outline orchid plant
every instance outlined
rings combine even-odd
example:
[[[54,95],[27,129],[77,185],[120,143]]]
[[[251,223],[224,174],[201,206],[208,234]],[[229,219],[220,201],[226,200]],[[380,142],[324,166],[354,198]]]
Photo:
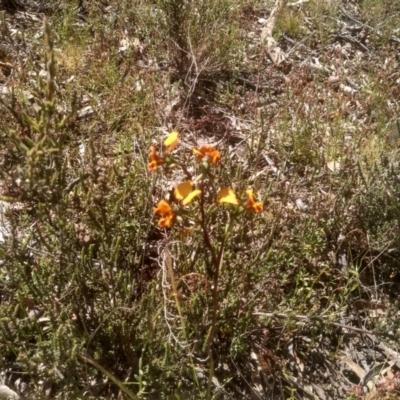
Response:
[[[212,319],[206,342],[206,349],[210,364],[209,384],[207,390],[207,399],[210,394],[210,386],[214,372],[214,359],[211,347],[217,324],[219,307],[218,294],[218,287],[219,275],[223,262],[223,256],[226,241],[238,216],[247,213],[261,213],[264,209],[263,204],[257,200],[255,193],[250,189],[245,191],[245,200],[240,199],[234,189],[226,187],[215,190],[211,183],[214,177],[212,170],[221,160],[220,151],[210,144],[204,144],[197,148],[192,148],[191,152],[195,160],[200,163],[200,175],[194,179],[186,166],[175,158],[172,153],[180,144],[178,131],[172,131],[164,142],[164,150],[161,156],[154,145],[150,147],[148,171],[153,172],[160,168],[169,168],[180,167],[188,179],[176,185],[173,191],[173,198],[170,202],[162,198],[154,210],[154,214],[160,217],[158,223],[160,228],[180,227],[185,225],[185,219],[192,215],[202,231],[204,244],[211,256],[211,265],[207,267],[207,272],[212,282]],[[218,246],[213,244],[210,237],[206,204],[213,200],[218,204],[229,205],[229,210],[232,217],[225,230],[225,234]],[[185,208],[195,201],[198,201],[198,208],[193,207],[189,209]]]

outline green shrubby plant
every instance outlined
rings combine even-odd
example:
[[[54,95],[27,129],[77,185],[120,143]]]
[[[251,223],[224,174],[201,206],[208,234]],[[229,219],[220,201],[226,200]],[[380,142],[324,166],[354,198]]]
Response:
[[[67,114],[59,111],[60,102],[57,93],[57,70],[50,30],[46,22],[45,33],[47,49],[46,80],[39,78],[34,93],[34,108],[27,104],[20,110],[9,106],[19,130],[9,129],[5,138],[11,151],[10,158],[2,164],[1,179],[10,194],[4,199],[18,205],[15,213],[8,213],[11,234],[2,248],[3,269],[1,273],[7,287],[7,304],[15,308],[12,312],[7,306],[1,308],[1,315],[3,367],[7,366],[7,360],[18,360],[21,370],[29,373],[36,386],[43,380],[56,391],[62,388],[67,393],[78,393],[86,383],[81,378],[87,360],[82,358],[86,352],[94,353],[105,366],[113,360],[116,350],[114,343],[118,336],[119,348],[131,347],[138,332],[130,326],[121,331],[122,319],[132,321],[132,300],[143,288],[139,287],[138,270],[143,254],[136,251],[142,246],[142,237],[148,229],[145,222],[126,224],[124,216],[129,208],[140,214],[144,204],[136,189],[138,176],[134,170],[125,175],[128,186],[112,190],[113,185],[124,172],[112,164],[109,171],[99,166],[93,136],[90,139],[85,163],[73,162],[74,168],[67,158],[71,138],[67,123]],[[121,316],[121,324],[108,317],[110,313]],[[129,186],[136,192],[134,205],[128,191]],[[107,352],[102,347],[107,343]],[[105,198],[107,191],[112,194]]]
[[[158,0],[157,5],[161,13],[162,32],[167,32],[167,46],[177,72],[177,78],[183,80],[190,88],[200,76],[209,76],[229,67],[233,60],[237,61],[237,57],[240,57],[241,45],[239,38],[239,23],[233,18],[239,5],[229,0],[202,0],[198,1],[188,0],[181,1],[177,0]]]

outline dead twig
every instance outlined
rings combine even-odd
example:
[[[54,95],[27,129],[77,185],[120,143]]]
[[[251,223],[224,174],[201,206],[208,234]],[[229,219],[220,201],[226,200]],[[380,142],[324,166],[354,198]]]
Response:
[[[358,46],[365,51],[368,52],[370,51],[368,47],[367,47],[355,38],[344,35],[341,35],[339,34],[335,36],[335,39],[346,41],[350,43],[352,43]]]
[[[274,63],[277,65],[286,60],[285,54],[278,45],[272,35],[274,27],[276,23],[277,17],[280,11],[284,6],[287,0],[277,0],[264,27],[261,33],[261,39],[262,43],[266,43],[267,52]]]

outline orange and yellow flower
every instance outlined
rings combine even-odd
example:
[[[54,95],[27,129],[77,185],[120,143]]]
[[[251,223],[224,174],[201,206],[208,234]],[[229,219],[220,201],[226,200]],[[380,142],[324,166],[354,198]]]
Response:
[[[218,193],[218,199],[219,203],[226,203],[235,205],[239,205],[239,203],[236,194],[233,189],[232,189],[229,187],[221,189]]]
[[[165,151],[166,154],[170,153],[178,146],[180,142],[178,138],[179,133],[176,131],[172,131],[169,136],[165,139],[164,144],[167,147]]]
[[[211,163],[217,163],[220,159],[220,152],[213,147],[213,146],[206,144],[204,144],[198,149],[193,148],[192,150],[193,154],[195,154],[199,160],[202,160],[207,157]]]
[[[256,197],[252,190],[246,190],[247,202],[245,206],[247,210],[251,210],[257,212],[257,213],[261,213],[263,210],[263,204],[259,202],[256,202]]]
[[[157,169],[158,167],[159,166],[163,164],[164,162],[163,158],[158,155],[157,152],[156,148],[154,146],[150,146],[150,151],[149,158],[150,162],[148,164],[148,169],[149,171],[153,171]]]
[[[177,200],[182,200],[182,205],[184,206],[188,204],[196,197],[201,194],[201,191],[197,189],[193,191],[194,185],[192,181],[186,181],[181,183],[176,187],[174,191],[174,195]]]
[[[163,228],[167,228],[171,227],[174,220],[176,216],[173,210],[169,204],[164,200],[160,200],[156,209],[154,209],[154,214],[156,215],[160,215],[162,218],[158,221],[158,225]]]

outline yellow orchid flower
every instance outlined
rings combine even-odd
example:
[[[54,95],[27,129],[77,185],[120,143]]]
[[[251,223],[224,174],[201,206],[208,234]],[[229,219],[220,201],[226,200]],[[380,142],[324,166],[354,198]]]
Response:
[[[157,208],[153,210],[155,215],[160,215],[162,218],[159,220],[158,225],[163,228],[167,228],[171,227],[176,215],[171,207],[165,200],[161,200],[158,204]]]
[[[181,200],[185,198],[193,189],[194,185],[192,181],[187,181],[183,182],[178,185],[177,186],[174,191],[174,195],[177,200]]]
[[[227,203],[235,205],[238,205],[239,203],[236,195],[234,191],[229,187],[221,189],[218,193],[218,199],[219,203]]]
[[[220,152],[213,147],[213,146],[206,144],[204,144],[198,149],[193,148],[192,150],[193,154],[195,154],[199,160],[203,160],[206,156],[210,161],[212,163],[217,163],[220,159]]]
[[[192,181],[186,181],[181,183],[175,188],[174,193],[175,198],[179,200],[182,200],[182,204],[185,205],[189,204],[194,198],[200,194],[201,194],[201,190],[193,190],[194,185]]]
[[[153,171],[157,169],[159,167],[158,166],[162,165],[164,161],[163,158],[158,155],[157,152],[156,148],[154,146],[150,146],[150,151],[149,158],[150,162],[148,164],[148,169],[149,171]]]
[[[258,213],[261,213],[263,210],[263,204],[259,202],[256,202],[256,197],[253,192],[252,190],[246,190],[246,195],[248,199],[246,205],[245,204],[246,209],[254,211]]]
[[[165,151],[167,154],[171,152],[178,146],[180,142],[178,138],[179,132],[175,131],[172,131],[169,136],[165,139],[164,144],[167,148]]]

